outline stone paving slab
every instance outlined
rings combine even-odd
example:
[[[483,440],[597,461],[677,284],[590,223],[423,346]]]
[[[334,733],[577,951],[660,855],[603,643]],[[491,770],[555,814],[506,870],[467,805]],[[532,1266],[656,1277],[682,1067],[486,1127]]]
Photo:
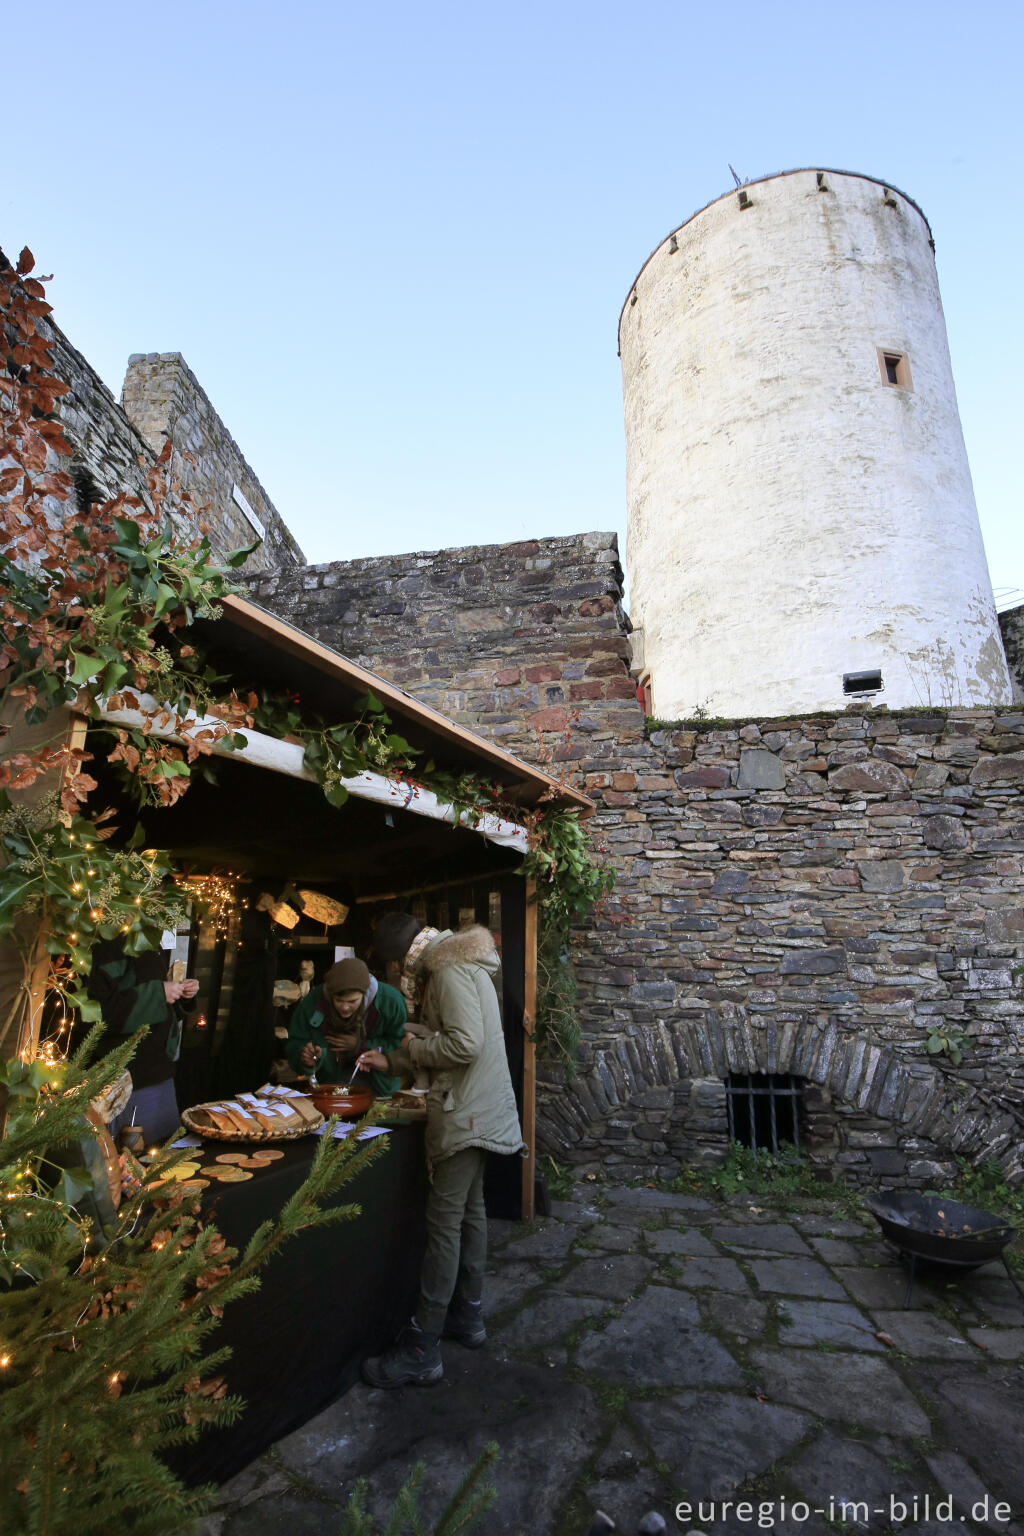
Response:
[[[711,1202],[703,1198],[644,1187],[611,1187],[604,1194],[608,1208],[613,1209],[623,1206],[636,1210],[644,1209],[665,1210],[690,1213],[712,1209]]]
[[[749,1295],[750,1289],[748,1281],[734,1260],[726,1258],[683,1257],[673,1260],[672,1266],[680,1285],[688,1289],[711,1287],[717,1290]]]
[[[776,1459],[797,1445],[813,1426],[809,1414],[794,1409],[756,1401],[748,1395],[692,1391],[667,1400],[630,1404],[629,1415],[641,1437],[647,1440],[658,1460],[668,1468],[681,1497],[696,1499],[720,1498],[766,1471]]]
[[[631,1205],[609,1206],[604,1215],[604,1220],[609,1223],[633,1229],[638,1232],[658,1229],[665,1225],[666,1209],[650,1207],[641,1209]]]
[[[966,1458],[987,1487],[1012,1504],[1015,1521],[1024,1513],[1024,1469],[1021,1450],[1022,1430],[1024,1423],[1024,1378],[1019,1368],[998,1363],[988,1368],[974,1363],[960,1366],[922,1364],[914,1370],[914,1382],[934,1407],[937,1432],[947,1440],[947,1446]]]
[[[529,1260],[547,1264],[559,1264],[564,1261],[577,1236],[575,1228],[569,1224],[550,1222],[533,1231],[528,1236],[509,1242],[502,1250],[503,1259],[515,1261]]]
[[[665,1228],[645,1233],[643,1239],[649,1252],[660,1254],[683,1254],[702,1257],[717,1257],[720,1251],[710,1240],[697,1231]]]
[[[539,1269],[533,1264],[512,1262],[496,1267],[492,1261],[485,1275],[484,1284],[485,1305],[489,1316],[496,1316],[522,1301],[528,1294],[543,1283]]]
[[[793,1226],[802,1233],[813,1234],[835,1238],[862,1238],[870,1234],[877,1234],[877,1225],[873,1218],[866,1223],[856,1219],[839,1216],[825,1212],[814,1212],[810,1213],[797,1213],[793,1218]]]
[[[975,1523],[984,1529],[1003,1532],[1010,1524],[1008,1519],[994,1518],[995,1507],[1002,1502],[994,1498],[985,1484],[963,1457],[954,1452],[945,1451],[926,1457],[928,1466],[942,1495],[952,1498],[955,1512],[970,1511]]]
[[[662,1502],[661,1476],[654,1466],[651,1452],[623,1417],[612,1430],[604,1449],[595,1457],[593,1464],[594,1481],[588,1483],[584,1490],[584,1499],[592,1511],[614,1509],[617,1528],[626,1532],[635,1530],[646,1514]]]
[[[555,1378],[550,1371],[508,1360],[499,1374],[481,1352],[453,1351],[445,1381],[430,1390],[407,1388],[386,1393],[356,1386],[320,1418],[329,1420],[315,1445],[307,1427],[278,1446],[281,1463],[308,1489],[312,1454],[317,1487],[334,1501],[349,1493],[356,1478],[364,1475],[369,1481],[368,1510],[378,1517],[388,1509],[415,1461],[425,1462],[423,1503],[441,1508],[486,1443],[495,1438],[503,1450],[493,1474],[500,1493],[501,1517],[490,1529],[517,1536],[525,1530],[552,1531],[555,1522],[536,1521],[536,1511],[554,1510],[562,1500],[564,1467],[550,1452],[554,1442],[562,1446],[568,1461],[587,1459],[600,1423],[600,1412],[589,1390]],[[321,1506],[319,1527],[306,1525],[300,1529],[325,1533],[336,1523]],[[248,1506],[237,1529],[241,1536],[251,1536],[254,1506]],[[283,1522],[275,1528],[284,1534],[293,1528]]]
[[[498,1329],[491,1328],[490,1336],[495,1337],[505,1349],[519,1350],[540,1349],[560,1343],[566,1334],[583,1322],[599,1317],[603,1310],[603,1304],[592,1298],[555,1296],[543,1292],[539,1300],[527,1303],[511,1320]]]
[[[559,1288],[572,1294],[598,1297],[611,1301],[625,1301],[645,1283],[653,1271],[652,1262],[636,1254],[616,1255],[585,1258],[559,1282]]]
[[[640,1236],[634,1228],[605,1223],[585,1230],[579,1238],[576,1249],[577,1253],[593,1251],[618,1252],[635,1252],[647,1235]]]
[[[861,1250],[861,1246],[849,1240],[810,1235],[809,1241],[817,1256],[829,1265],[857,1265],[864,1262],[865,1256]]]
[[[909,1272],[899,1265],[880,1268],[858,1266],[853,1268],[844,1264],[834,1268],[833,1273],[855,1300],[867,1307],[902,1307],[908,1286]],[[919,1305],[936,1303],[936,1293],[927,1286],[920,1287],[915,1283],[912,1299]]]
[[[810,1250],[804,1238],[790,1226],[782,1223],[772,1222],[759,1223],[752,1221],[742,1225],[713,1225],[710,1230],[711,1237],[717,1243],[722,1243],[751,1252],[796,1254],[809,1256]]]
[[[890,1524],[891,1497],[905,1504],[912,1501],[915,1488],[904,1471],[895,1472],[887,1460],[866,1444],[843,1437],[833,1431],[827,1431],[791,1464],[790,1477],[804,1499],[817,1509],[823,1509],[828,1521],[856,1529],[883,1529]]]
[[[1014,1519],[1000,1536],[1023,1536],[1024,1308],[1004,1273],[994,1265],[949,1284],[947,1273],[919,1277],[909,1311],[902,1310],[907,1275],[874,1229],[823,1200],[788,1214],[758,1207],[745,1195],[722,1204],[651,1188],[617,1189],[587,1184],[531,1226],[493,1221],[485,1299],[490,1337],[480,1352],[444,1345],[445,1379],[435,1388],[372,1393],[360,1385],[231,1481],[200,1536],[303,1536],[335,1530],[356,1477],[366,1472],[377,1522],[417,1459],[428,1463],[420,1506],[429,1525],[487,1439],[499,1441],[498,1504],[478,1529],[485,1536],[586,1536],[596,1509],[606,1510],[624,1536],[634,1536],[642,1515],[656,1509],[674,1536],[699,1528],[712,1536],[761,1536],[757,1526],[728,1514],[709,1522],[676,1523],[674,1505],[685,1494],[730,1498],[744,1490],[761,1499],[804,1498],[812,1510],[806,1521],[773,1515],[772,1536],[833,1536],[844,1527],[812,1513],[831,1496],[863,1501],[883,1491],[938,1495],[946,1483],[1012,1502]],[[955,1526],[909,1510],[901,1536],[955,1536]],[[958,1523],[965,1536],[984,1527]]]
[[[977,1349],[966,1333],[944,1319],[928,1312],[910,1309],[896,1311],[878,1310],[872,1313],[879,1329],[891,1337],[896,1348],[916,1359],[943,1359],[969,1363],[977,1356]]]
[[[762,1291],[782,1294],[841,1300],[846,1300],[844,1291],[823,1264],[811,1259],[755,1259],[751,1261],[751,1268],[758,1285]]]
[[[817,1346],[822,1345],[837,1348],[851,1348],[870,1353],[884,1353],[884,1346],[875,1336],[876,1329],[870,1320],[858,1309],[845,1303],[786,1298],[778,1303],[779,1319],[778,1340],[783,1345]]]
[[[967,1328],[968,1336],[980,1347],[990,1353],[995,1359],[1011,1361],[1024,1359],[1024,1328],[1011,1329],[1001,1329],[985,1327]]]
[[[764,1301],[749,1294],[744,1295],[708,1290],[697,1293],[702,1312],[710,1331],[734,1335],[738,1341],[756,1339],[763,1333],[768,1321],[768,1306]]]
[[[773,1400],[799,1405],[822,1418],[866,1430],[902,1436],[928,1436],[930,1428],[929,1418],[891,1364],[877,1357],[844,1354],[840,1363],[832,1356],[801,1349],[758,1349],[750,1351],[749,1359],[756,1371],[760,1391]]]
[[[595,1202],[582,1199],[552,1201],[551,1216],[561,1221],[567,1221],[583,1226],[590,1225],[602,1219],[601,1211]]]
[[[701,1331],[699,1310],[693,1298],[665,1287],[650,1286],[641,1297],[625,1307],[619,1317],[600,1330],[586,1333],[575,1352],[575,1365],[601,1378],[630,1387],[677,1387],[701,1384],[729,1386],[742,1384],[744,1372],[718,1338]]]
[[[974,1273],[963,1287],[976,1307],[995,1323],[1011,1326],[1024,1324],[1024,1298],[1017,1294],[1008,1278],[993,1268]]]

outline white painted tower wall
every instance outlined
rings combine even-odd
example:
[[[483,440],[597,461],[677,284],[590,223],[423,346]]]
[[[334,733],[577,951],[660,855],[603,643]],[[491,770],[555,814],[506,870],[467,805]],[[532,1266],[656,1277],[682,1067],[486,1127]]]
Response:
[[[644,663],[657,716],[781,714],[844,706],[843,674],[881,668],[885,691],[874,701],[898,707],[1008,704],[1012,697],[956,401],[929,226],[912,201],[869,177],[811,170],[780,174],[727,194],[697,214],[656,248],[627,297],[620,321],[627,455],[628,561],[632,623],[643,630]],[[907,359],[909,388],[884,382],[879,349]]]

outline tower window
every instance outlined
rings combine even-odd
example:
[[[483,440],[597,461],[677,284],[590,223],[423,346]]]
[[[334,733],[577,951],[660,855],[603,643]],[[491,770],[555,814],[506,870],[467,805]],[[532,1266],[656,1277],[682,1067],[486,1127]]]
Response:
[[[912,390],[912,384],[908,358],[905,353],[893,350],[878,348],[877,353],[882,383],[907,390]]]

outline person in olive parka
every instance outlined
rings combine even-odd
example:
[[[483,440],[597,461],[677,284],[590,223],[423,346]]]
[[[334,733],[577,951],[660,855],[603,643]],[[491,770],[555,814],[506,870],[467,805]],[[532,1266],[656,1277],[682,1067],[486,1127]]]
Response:
[[[407,1012],[404,999],[398,990],[376,980],[363,961],[350,957],[331,966],[319,987],[314,988],[297,1004],[290,1018],[287,1051],[288,1061],[296,1072],[315,1072],[318,1081],[325,1083],[348,1082],[359,1056],[369,1048],[386,1055],[399,1048],[406,1028]],[[370,1073],[370,1083],[376,1097],[388,1096],[400,1086],[400,1079],[377,1070]]]

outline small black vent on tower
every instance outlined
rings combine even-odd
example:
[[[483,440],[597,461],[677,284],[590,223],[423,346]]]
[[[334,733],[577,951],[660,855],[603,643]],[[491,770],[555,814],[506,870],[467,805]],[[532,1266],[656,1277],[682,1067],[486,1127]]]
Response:
[[[878,693],[884,690],[884,685],[880,668],[843,674],[843,691],[844,695],[860,696]]]

